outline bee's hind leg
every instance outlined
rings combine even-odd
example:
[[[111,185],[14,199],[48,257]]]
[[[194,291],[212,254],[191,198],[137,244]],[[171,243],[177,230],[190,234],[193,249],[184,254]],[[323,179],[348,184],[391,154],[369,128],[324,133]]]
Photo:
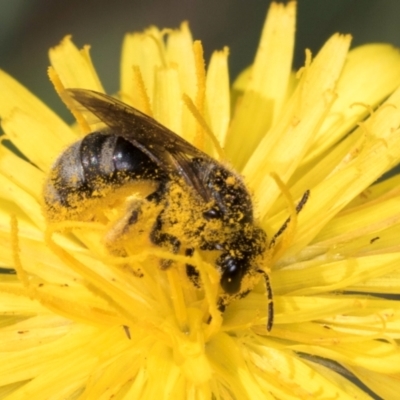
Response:
[[[155,223],[150,233],[150,240],[156,245],[166,249],[170,251],[174,254],[177,254],[180,248],[180,243],[179,239],[172,235],[162,231],[162,213],[160,213],[157,218]],[[172,264],[172,260],[163,259],[161,262],[161,268],[166,269]]]
[[[124,243],[131,227],[137,223],[140,218],[143,201],[134,199],[127,207],[125,211],[124,216],[116,221],[103,237],[103,243],[108,254],[116,257],[120,257],[124,258],[128,256]],[[143,275],[140,268],[136,269],[130,264],[122,264],[121,267],[132,272],[135,276],[142,277]]]

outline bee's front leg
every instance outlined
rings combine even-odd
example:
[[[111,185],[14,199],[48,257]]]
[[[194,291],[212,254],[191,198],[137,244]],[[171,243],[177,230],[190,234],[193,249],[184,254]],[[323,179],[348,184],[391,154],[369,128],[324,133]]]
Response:
[[[122,246],[123,239],[128,233],[130,228],[137,223],[140,218],[141,213],[141,209],[143,205],[143,200],[135,199],[131,202],[130,202],[125,211],[123,217],[119,218],[107,231],[103,238],[103,242],[108,252],[113,255],[123,257],[127,256],[126,252],[123,245]]]
[[[199,272],[196,268],[196,267],[190,264],[186,264],[186,274],[195,287],[200,288],[200,276]],[[185,255],[191,257],[194,253],[194,249],[192,248],[187,248],[185,251]]]

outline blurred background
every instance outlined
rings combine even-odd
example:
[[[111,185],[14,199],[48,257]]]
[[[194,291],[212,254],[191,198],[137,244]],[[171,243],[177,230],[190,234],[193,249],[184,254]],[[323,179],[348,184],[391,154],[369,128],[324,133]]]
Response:
[[[90,43],[92,58],[106,90],[111,93],[118,90],[120,52],[123,35],[127,32],[142,30],[150,25],[175,28],[184,20],[188,20],[195,39],[202,39],[207,62],[213,49],[220,49],[226,45],[230,48],[231,80],[252,61],[270,0],[251,0],[246,2],[241,0],[85,0],[52,1],[48,0],[0,0],[0,67],[12,75],[66,118],[72,118],[58,99],[47,77],[48,49],[58,44],[66,34],[72,34],[74,42],[79,46]],[[304,50],[307,46],[315,53],[333,32],[351,33],[354,37],[353,46],[368,42],[389,42],[400,47],[400,24],[397,19],[400,14],[400,0],[299,0],[295,67],[301,66],[304,59]]]

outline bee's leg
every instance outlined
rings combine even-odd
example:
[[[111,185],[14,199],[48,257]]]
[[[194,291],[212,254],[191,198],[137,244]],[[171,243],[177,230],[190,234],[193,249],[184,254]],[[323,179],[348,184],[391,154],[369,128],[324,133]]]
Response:
[[[222,298],[220,297],[217,303],[217,309],[222,313],[220,314],[224,313],[225,309],[226,309],[226,305]],[[210,324],[212,319],[212,318],[210,315],[206,323]]]
[[[180,243],[179,239],[172,235],[164,232],[162,232],[162,211],[158,216],[154,225],[151,231],[150,236],[151,241],[156,245],[167,249],[175,254],[179,251],[180,247]],[[165,259],[161,261],[161,269],[167,269],[171,265],[172,261]]]
[[[129,204],[123,217],[116,221],[103,238],[104,243],[106,247],[111,254],[118,255],[124,255],[122,249],[119,248],[120,239],[128,233],[130,227],[135,224],[138,220],[140,215],[143,202],[136,199]]]
[[[124,238],[129,232],[129,228],[138,221],[141,213],[141,208],[144,201],[134,200],[127,207],[125,215],[114,223],[112,227],[107,232],[103,238],[103,242],[108,253],[113,256],[118,257],[127,257],[128,255],[125,247],[124,246]],[[130,264],[122,264],[121,267],[128,270],[138,277],[144,276],[140,269],[136,269]]]
[[[194,266],[190,264],[186,264],[186,273],[190,281],[198,288],[200,288],[200,276],[198,271]],[[187,248],[185,251],[185,255],[190,257],[192,256],[194,252],[194,248]]]
[[[217,306],[218,310],[222,313],[225,311],[226,307],[226,305],[222,299],[223,298],[219,298],[218,303],[217,301]]]

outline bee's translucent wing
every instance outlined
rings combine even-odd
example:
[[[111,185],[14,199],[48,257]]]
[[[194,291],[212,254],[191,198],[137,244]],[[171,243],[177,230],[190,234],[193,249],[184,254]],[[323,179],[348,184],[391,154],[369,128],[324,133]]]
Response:
[[[71,100],[73,108],[83,113],[92,115],[91,122],[98,126],[97,122],[101,123],[112,133],[122,137],[144,152],[162,169],[171,175],[177,175],[183,178],[187,184],[195,189],[205,201],[210,201],[210,188],[206,187],[192,161],[193,157],[209,161],[214,165],[216,161],[152,118],[132,107],[110,96],[94,91],[83,89],[68,89],[62,94]]]

